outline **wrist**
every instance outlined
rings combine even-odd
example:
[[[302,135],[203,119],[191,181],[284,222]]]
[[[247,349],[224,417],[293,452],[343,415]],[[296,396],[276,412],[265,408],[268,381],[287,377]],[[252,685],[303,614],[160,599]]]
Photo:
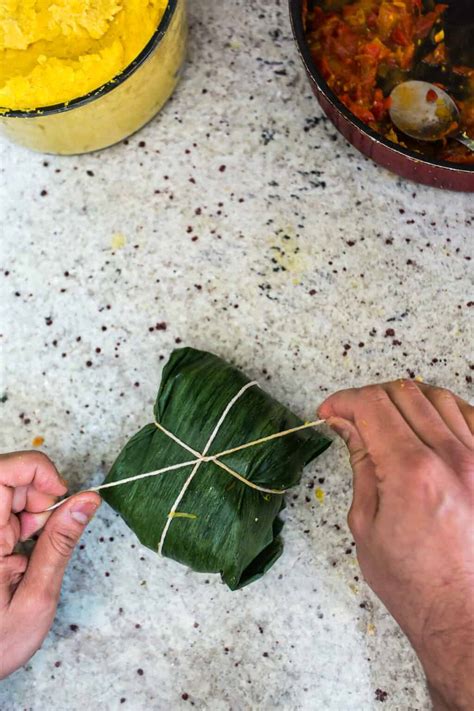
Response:
[[[469,575],[456,579],[452,577],[448,584],[440,588],[432,595],[431,602],[424,615],[422,625],[412,637],[411,641],[423,667],[435,711],[471,711],[474,707],[474,581]]]
[[[433,711],[472,711],[474,696],[474,690],[467,674],[462,677],[458,677],[460,683],[457,683],[448,677],[438,677],[433,681],[427,678],[427,684],[433,707]],[[471,677],[472,675],[472,666],[471,668]]]
[[[474,673],[473,623],[471,619],[470,623],[453,628],[440,629],[441,625],[424,638],[422,645],[415,646],[427,679],[428,687],[433,704],[434,711],[471,711],[474,707]]]
[[[455,707],[450,703],[446,701],[434,687],[433,687],[428,680],[427,685],[430,697],[432,704],[433,711],[454,711],[455,708],[458,711],[461,707],[457,706]]]

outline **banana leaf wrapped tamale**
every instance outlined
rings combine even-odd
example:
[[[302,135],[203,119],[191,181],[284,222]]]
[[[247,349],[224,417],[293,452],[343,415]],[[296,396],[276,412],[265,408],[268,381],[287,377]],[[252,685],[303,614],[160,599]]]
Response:
[[[164,468],[168,470],[156,475],[106,488],[101,492],[105,500],[118,512],[144,545],[199,572],[220,573],[224,582],[233,590],[242,587],[263,575],[282,553],[280,512],[284,507],[284,491],[299,483],[303,467],[326,449],[331,441],[313,429],[305,429],[247,448],[220,455],[243,444],[302,425],[302,421],[235,368],[213,354],[188,348],[174,351],[165,367],[154,409],[155,422],[148,424],[126,444],[105,480],[107,484]],[[211,460],[212,454],[219,454],[218,461]],[[192,462],[186,466],[178,466],[184,462]]]

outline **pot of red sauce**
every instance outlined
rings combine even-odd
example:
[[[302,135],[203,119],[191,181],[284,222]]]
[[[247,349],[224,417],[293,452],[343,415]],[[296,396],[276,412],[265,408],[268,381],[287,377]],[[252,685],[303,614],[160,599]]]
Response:
[[[450,139],[443,143],[430,144],[417,142],[395,133],[395,142],[376,129],[379,125],[377,121],[371,121],[371,115],[355,107],[356,113],[350,110],[347,96],[343,96],[344,102],[330,87],[324,76],[324,58],[314,56],[309,45],[309,32],[314,29],[314,17],[323,22],[330,12],[338,14],[344,4],[364,4],[364,0],[289,0],[290,12],[294,35],[313,91],[323,110],[343,136],[356,148],[375,162],[403,177],[424,184],[440,188],[474,193],[474,156]],[[438,52],[443,49],[440,38],[444,38],[444,22],[449,20],[451,44],[449,52],[456,54],[465,88],[464,74],[473,70],[472,55],[474,48],[474,7],[471,0],[454,0],[452,9],[445,1],[444,12],[440,11],[439,3],[428,2],[432,13],[435,7],[436,20],[425,37],[416,41],[415,52],[423,44],[422,50],[428,41],[434,43],[432,50]],[[431,68],[413,62],[412,66],[427,74],[424,78],[429,81],[439,80],[440,75],[435,71],[430,75]],[[308,13],[319,6],[324,6],[324,12],[317,11],[312,15],[313,25],[308,28]],[[468,116],[468,133],[474,125],[474,115],[465,110],[464,115]],[[379,124],[387,129],[387,114],[381,107],[381,114],[385,117]],[[385,85],[385,94],[382,98],[388,108],[388,91]],[[404,73],[399,71],[394,80],[403,80]],[[410,0],[412,4],[422,6],[421,0]],[[458,101],[460,109],[466,106],[466,101]],[[426,21],[429,25],[433,17],[433,13]],[[365,6],[369,6],[371,2],[365,1]],[[469,78],[474,80],[474,75],[469,74]],[[460,71],[456,63],[456,72]],[[453,77],[457,83],[457,74]]]

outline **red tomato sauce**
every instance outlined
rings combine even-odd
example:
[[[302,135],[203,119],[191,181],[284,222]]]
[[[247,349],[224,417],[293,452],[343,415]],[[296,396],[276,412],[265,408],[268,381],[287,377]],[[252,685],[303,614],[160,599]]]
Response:
[[[422,62],[425,67],[443,71],[449,62],[443,27],[443,15],[448,5],[437,3],[429,13],[422,10],[422,0],[355,0],[342,5],[340,0],[326,0],[323,8],[307,0],[304,10],[306,36],[314,62],[329,86],[339,99],[358,119],[393,142],[420,152],[449,161],[474,164],[474,154],[456,141],[448,139],[431,144],[410,139],[396,129],[392,123],[388,112],[390,101],[389,94],[394,85],[411,77],[416,61]],[[450,94],[460,109],[460,123],[458,128],[474,139],[474,67],[451,66],[450,71],[464,80],[468,88],[461,99]],[[417,50],[427,43],[430,51],[417,60]],[[449,88],[438,80],[436,84],[450,93]]]

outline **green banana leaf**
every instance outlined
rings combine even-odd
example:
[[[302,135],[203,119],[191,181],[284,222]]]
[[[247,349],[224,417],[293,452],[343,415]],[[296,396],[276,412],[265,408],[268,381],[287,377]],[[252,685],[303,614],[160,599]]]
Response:
[[[282,523],[278,515],[284,506],[284,496],[255,490],[212,462],[202,462],[171,519],[163,543],[162,554],[188,566],[198,572],[219,573],[230,589],[235,590],[262,576],[282,553],[281,533]],[[196,451],[202,453],[221,416],[229,403],[249,380],[244,374],[214,354],[189,348],[174,350],[165,367],[154,409],[155,420]],[[303,467],[330,446],[331,441],[311,428],[224,456],[222,462],[247,480],[267,489],[285,490],[300,483]],[[165,473],[103,490],[101,495],[122,517],[144,545],[158,552],[162,534],[176,500],[193,469],[191,465]],[[251,386],[236,401],[223,421],[207,454],[211,455],[269,435],[301,425],[302,421],[258,386]],[[192,454],[151,423],[146,425],[126,444],[103,483],[108,483],[195,459]]]

